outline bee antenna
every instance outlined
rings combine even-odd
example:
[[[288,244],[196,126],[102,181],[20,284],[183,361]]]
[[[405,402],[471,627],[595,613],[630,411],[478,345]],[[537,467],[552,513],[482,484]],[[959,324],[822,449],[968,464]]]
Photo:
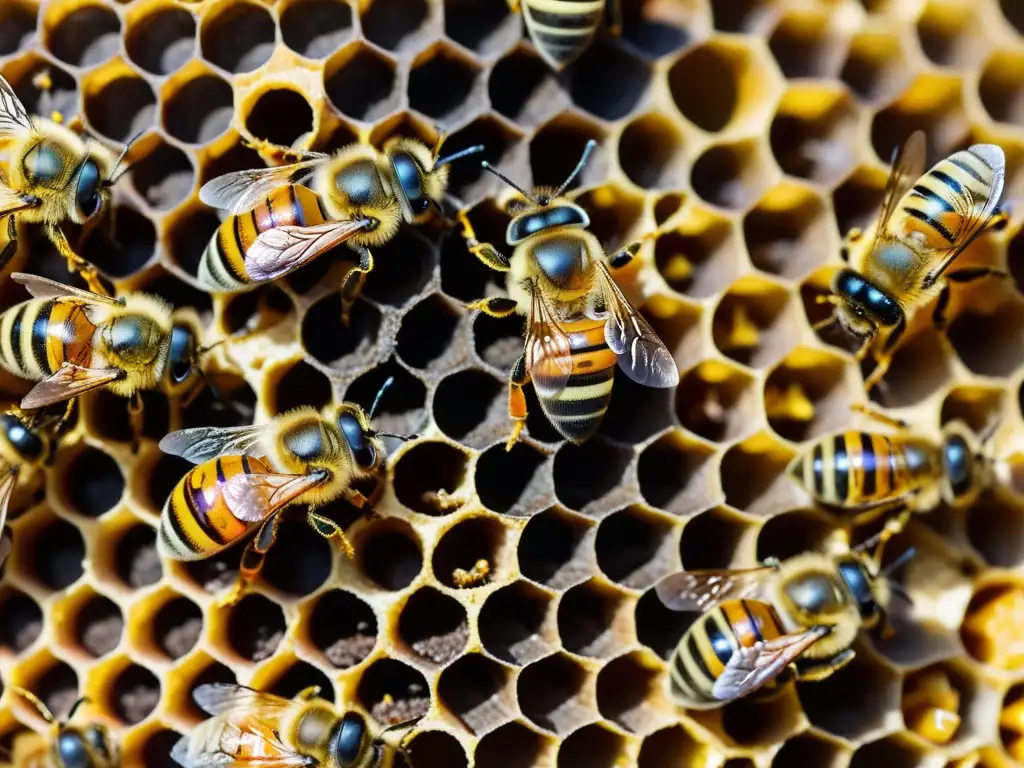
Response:
[[[92,702],[89,698],[85,696],[81,696],[72,705],[69,711],[67,716],[66,721],[70,721],[81,705]]]
[[[555,191],[550,198],[555,198],[561,196],[575,178],[580,174],[588,162],[597,144],[596,140],[592,139],[587,142],[584,148],[581,158],[574,169],[560,186]]]
[[[434,169],[449,164],[454,161],[478,153],[483,152],[485,148],[483,145],[475,145],[446,156],[440,159],[435,158],[434,165]]]
[[[905,551],[896,559],[886,566],[881,572],[882,576],[888,577],[893,573],[906,564],[916,556],[916,548],[910,547]]]
[[[132,146],[145,134],[148,129],[144,129],[130,138],[123,148],[109,174],[107,178],[103,183],[108,187],[112,186],[129,170],[130,166],[128,166],[120,173],[117,172],[127,154]]]
[[[817,331],[824,330],[837,322],[837,317],[835,314],[831,314],[823,320],[816,323],[812,324],[812,330]]]
[[[366,433],[371,437],[389,437],[398,439],[404,442],[410,441],[418,438],[419,434],[403,435],[385,431],[374,431],[376,430]]]
[[[49,723],[56,725],[58,723],[44,702],[33,693],[19,686],[11,685],[10,689],[29,701],[43,718]]]
[[[495,168],[485,160],[481,162],[481,166],[484,170],[489,172],[496,176],[525,197],[532,202],[538,205],[545,205],[541,201],[536,198]]]
[[[373,405],[370,406],[370,411],[367,415],[367,418],[373,421],[373,416],[377,411],[377,406],[380,405],[380,400],[395,381],[395,376],[388,376],[387,380],[383,383],[377,391],[377,396],[373,400]]]

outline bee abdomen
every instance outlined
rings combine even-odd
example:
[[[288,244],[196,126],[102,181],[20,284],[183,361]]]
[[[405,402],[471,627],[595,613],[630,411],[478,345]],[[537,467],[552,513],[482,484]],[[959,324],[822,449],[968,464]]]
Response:
[[[0,363],[12,373],[31,380],[42,380],[57,371],[65,361],[89,367],[92,356],[92,339],[96,328],[89,320],[81,304],[50,299],[33,299],[14,306],[0,316]]]
[[[563,391],[552,397],[540,397],[540,402],[548,418],[564,437],[575,442],[581,442],[591,436],[598,428],[610,402],[613,385],[616,357],[607,345],[604,335],[605,321],[587,319],[564,324],[564,329],[569,338],[572,352],[572,372]]]
[[[805,454],[791,471],[797,481],[815,498],[821,502],[838,506],[857,506],[900,494],[904,481],[903,463],[897,446],[885,435],[849,431],[824,438]]]
[[[563,66],[571,62],[587,47],[599,24],[602,16],[605,0],[525,0],[523,11],[527,26],[538,48],[558,65]]]

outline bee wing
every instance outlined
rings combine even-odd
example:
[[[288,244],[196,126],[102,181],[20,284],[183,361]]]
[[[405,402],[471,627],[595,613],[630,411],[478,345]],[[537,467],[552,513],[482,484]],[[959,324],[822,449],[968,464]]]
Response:
[[[314,765],[309,756],[300,755],[280,741],[278,735],[280,716],[286,709],[274,709],[269,719],[261,708],[248,710],[241,710],[230,716],[226,715],[216,716],[199,724],[177,742],[170,753],[172,758],[186,768],[205,768],[209,766],[270,766],[274,768],[289,766]],[[264,706],[256,700],[251,706],[258,707]]]
[[[552,397],[563,391],[572,372],[572,364],[570,340],[557,323],[545,298],[536,287],[531,287],[531,308],[526,339],[525,358],[526,365],[538,394]]]
[[[8,511],[9,502],[18,477],[18,468],[16,467],[8,470],[0,481],[0,531],[4,528]],[[1,563],[3,558],[0,558]]]
[[[645,319],[632,307],[611,276],[604,262],[596,261],[597,272],[602,288],[604,309],[608,314],[605,330],[605,338],[610,348],[617,356],[619,366],[631,379],[643,385],[659,388],[673,387],[679,383],[678,369],[671,354]]]
[[[725,600],[734,599],[755,599],[761,597],[766,578],[773,574],[776,569],[770,565],[755,568],[736,570],[704,570],[682,571],[664,577],[655,585],[656,593],[665,606],[675,611],[694,611],[707,612]]]
[[[195,464],[199,464],[225,454],[234,455],[256,455],[255,451],[268,430],[268,425],[253,425],[227,428],[203,427],[179,430],[166,435],[158,445],[163,452],[183,458]]]
[[[232,476],[224,484],[223,497],[231,512],[241,521],[251,523],[261,522],[296,498],[326,480],[326,475],[318,471],[302,475],[286,474],[244,474]]]
[[[35,130],[26,110],[10,85],[4,78],[0,75],[0,141],[16,137],[26,132],[31,132]]]
[[[918,130],[912,133],[901,147],[894,154],[874,237],[875,244],[886,229],[889,220],[906,193],[910,191],[925,170],[926,154],[926,139],[923,131]]]
[[[25,273],[16,272],[11,275],[12,280],[24,286],[33,297],[39,299],[57,299],[76,298],[86,302],[115,306],[121,306],[121,302],[114,298],[66,285],[44,277]]]
[[[65,362],[60,369],[49,377],[37,383],[25,396],[21,402],[20,407],[27,410],[41,408],[61,402],[102,386],[120,378],[123,374],[120,369],[114,368],[92,369]]]
[[[13,538],[10,529],[4,528],[0,536],[0,567],[5,563],[13,548]]]
[[[36,207],[38,206],[38,200],[27,199],[17,192],[2,182],[0,182],[0,216],[5,216],[23,210]]]
[[[201,187],[199,195],[202,202],[211,207],[227,210],[234,215],[250,210],[272,191],[278,187],[286,184],[299,183],[308,179],[320,165],[329,159],[328,155],[316,154],[313,158],[296,163],[266,168],[250,169],[227,173],[211,180]]]
[[[344,219],[306,227],[288,226],[276,227],[262,232],[246,252],[245,267],[250,278],[256,282],[268,281],[283,276],[324,252],[348,240],[371,225],[368,219]]]
[[[212,683],[198,686],[192,694],[197,705],[209,714],[215,716],[248,716],[256,712],[281,714],[292,703],[287,699],[270,693],[258,691],[249,687],[227,683]]]
[[[749,648],[738,647],[733,653],[723,671],[712,686],[712,696],[722,701],[730,701],[749,694],[771,681],[799,657],[818,640],[829,632],[826,627],[816,627],[801,633],[785,635],[773,640],[759,643]]]

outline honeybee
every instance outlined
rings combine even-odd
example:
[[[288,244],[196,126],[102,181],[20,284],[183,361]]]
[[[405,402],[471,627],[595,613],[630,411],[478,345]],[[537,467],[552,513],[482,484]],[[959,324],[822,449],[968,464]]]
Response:
[[[101,386],[120,396],[131,398],[130,411],[134,435],[133,445],[137,448],[141,433],[142,402],[139,390],[185,382],[197,368],[199,350],[191,325],[175,322],[171,307],[158,297],[137,292],[116,298],[81,290],[35,275],[14,272],[11,279],[25,286],[34,298],[17,304],[0,314],[0,367],[22,378],[39,382],[21,399],[20,408],[30,410],[69,400],[66,419],[77,396]]]
[[[304,159],[287,165],[227,173],[204,184],[199,197],[206,205],[231,211],[205,248],[198,269],[198,280],[207,290],[217,293],[243,292],[290,273],[327,250],[344,243],[360,255],[359,265],[348,272],[341,287],[345,317],[374,264],[370,249],[392,240],[402,222],[417,225],[442,208],[451,162],[484,150],[478,145],[441,158],[438,154],[445,138],[443,133],[432,150],[416,139],[396,137],[387,141],[381,151],[362,143],[351,144],[330,155],[311,152],[301,153],[264,143],[253,144]]]
[[[910,318],[938,297],[933,319],[937,328],[945,328],[945,312],[949,299],[949,282],[966,283],[988,276],[1009,277],[1008,273],[987,267],[968,267],[945,274],[950,265],[980,234],[992,227],[1004,226],[1007,219],[996,207],[1004,186],[1005,157],[1001,148],[992,144],[977,144],[948,156],[923,175],[926,149],[924,132],[913,132],[893,160],[879,218],[870,241],[859,228],[847,233],[842,254],[848,263],[852,252],[860,258],[859,266],[843,268],[831,280],[831,294],[818,299],[835,305],[834,314],[814,327],[820,329],[836,321],[852,333],[865,339],[856,356],[860,361],[875,347],[876,365],[864,384],[869,391],[885,374]]]
[[[10,685],[11,690],[28,700],[49,725],[47,753],[34,753],[17,764],[26,768],[115,768],[120,765],[118,750],[106,727],[100,724],[92,724],[79,726],[71,725],[70,721],[81,705],[89,700],[83,697],[74,702],[68,714],[66,722],[59,722],[39,698],[25,689]]]
[[[307,523],[321,536],[337,542],[350,559],[355,552],[340,526],[313,510],[342,496],[360,509],[369,501],[351,484],[378,471],[385,455],[381,437],[393,437],[404,440],[412,438],[374,430],[370,422],[382,395],[393,379],[389,379],[379,393],[369,414],[351,402],[325,408],[321,414],[309,406],[294,409],[267,424],[224,428],[190,428],[171,433],[161,440],[160,449],[196,464],[176,485],[165,504],[159,525],[158,548],[166,557],[184,562],[203,559],[225,550],[256,529],[243,554],[238,580],[225,602],[234,604],[254,581],[277,534],[281,510],[292,504],[308,504]]]
[[[849,430],[825,436],[792,460],[786,473],[818,502],[845,510],[859,511],[852,524],[860,525],[901,508],[901,514],[889,522],[901,530],[913,513],[931,510],[944,500],[950,506],[963,508],[973,503],[981,492],[994,481],[992,459],[982,450],[988,435],[977,436],[962,421],[953,421],[944,426],[941,444],[912,432],[908,423],[862,405],[854,405],[855,409],[897,430],[894,435]]]
[[[781,562],[772,558],[759,567],[741,570],[682,571],[665,577],[655,587],[660,600],[671,610],[702,612],[702,616],[688,628],[673,653],[666,685],[668,695],[677,705],[690,709],[713,709],[771,684],[785,671],[806,682],[824,679],[853,660],[855,652],[851,647],[860,629],[873,629],[884,619],[894,586],[886,577],[914,554],[912,548],[882,571],[881,552],[894,531],[887,527],[875,538],[853,549],[844,545],[827,554],[809,551]],[[865,550],[877,542],[877,550],[871,557]]]
[[[17,408],[12,408],[0,416],[0,494],[0,566],[4,563],[11,550],[13,542],[10,530],[5,526],[10,500],[23,467],[38,467],[50,462],[53,456],[54,443],[53,438],[49,431],[35,424]]]
[[[527,29],[539,55],[554,70],[559,71],[579,57],[590,45],[604,17],[610,32],[615,35],[621,34],[621,0],[506,0],[510,10],[515,13],[522,12]]]
[[[0,76],[0,145],[6,145],[9,155],[4,179],[0,184],[0,217],[8,216],[8,243],[0,253],[0,269],[16,251],[17,221],[42,225],[47,236],[67,262],[69,271],[79,273],[94,293],[106,293],[95,267],[74,251],[61,228],[63,221],[81,224],[97,220],[109,204],[112,188],[127,168],[120,170],[131,141],[117,158],[98,142],[79,135],[70,128],[48,119],[30,117],[8,82]]]
[[[526,201],[512,201],[513,217],[506,230],[506,242],[515,249],[510,259],[489,243],[479,243],[464,210],[458,214],[469,250],[489,268],[506,273],[508,297],[489,297],[467,305],[499,319],[517,312],[528,317],[525,350],[510,371],[509,414],[516,424],[505,448],[509,451],[519,438],[528,413],[522,387],[532,380],[545,415],[566,439],[579,444],[595,433],[611,399],[615,362],[634,382],[663,389],[678,384],[679,374],[671,354],[644,318],[634,310],[613,279],[607,267],[620,268],[632,261],[643,242],[637,240],[607,258],[597,238],[587,230],[590,220],[584,209],[561,195],[584,167],[597,142],[589,141],[576,168],[557,190],[539,189],[530,195],[484,161],[483,166],[519,192]]]
[[[302,691],[292,700],[233,684],[205,684],[196,688],[193,695],[198,705],[213,717],[200,724],[176,743],[170,756],[185,768],[203,768],[217,765],[318,766],[322,768],[392,768],[396,753],[404,752],[403,740],[394,745],[386,743],[384,737],[387,732],[411,725],[413,721],[398,723],[374,735],[367,720],[355,710],[341,712],[325,699],[317,698],[320,688],[313,686]]]

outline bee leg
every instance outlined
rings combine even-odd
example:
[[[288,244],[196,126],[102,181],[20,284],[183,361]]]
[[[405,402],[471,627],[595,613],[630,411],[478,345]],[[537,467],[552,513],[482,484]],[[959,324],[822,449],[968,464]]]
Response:
[[[855,650],[847,649],[830,659],[801,661],[804,662],[796,665],[796,679],[801,682],[810,682],[823,680],[851,662],[855,656]]]
[[[360,262],[347,273],[343,279],[341,289],[342,315],[341,320],[344,325],[348,325],[352,306],[361,294],[366,277],[373,269],[374,264],[372,255],[368,249],[363,248],[359,251],[360,255]]]
[[[17,250],[17,226],[14,216],[9,216],[7,227],[7,241],[0,253],[0,270],[4,269],[15,254]]]
[[[296,694],[295,698],[301,701],[306,701],[317,698],[321,691],[321,687],[317,685],[312,685],[302,690]]]
[[[608,27],[608,31],[617,37],[622,34],[622,0],[605,0],[604,5],[604,16],[607,21]]]
[[[614,269],[620,269],[628,265],[633,259],[639,251],[643,243],[642,239],[633,242],[622,248],[610,256],[609,261],[609,265]]]
[[[75,405],[77,401],[77,398],[70,398],[66,406],[65,412],[57,423],[55,430],[59,433],[70,418],[74,411]]]
[[[948,283],[944,284],[937,300],[936,306],[932,316],[932,322],[935,329],[940,332],[944,332],[947,324],[946,310],[950,299],[950,289]]]
[[[141,394],[137,390],[131,398],[128,405],[128,409],[131,432],[131,448],[133,454],[137,454],[141,443],[144,422],[143,417],[144,406]]]
[[[883,424],[902,430],[908,429],[909,425],[905,420],[895,418],[875,408],[872,404],[866,403],[855,403],[850,406],[853,411],[858,412],[866,416]]]
[[[456,219],[462,228],[462,235],[469,251],[488,267],[499,272],[507,272],[510,267],[509,259],[489,243],[481,243],[477,238],[465,210],[460,210],[456,215]]]
[[[530,379],[525,360],[525,355],[521,355],[511,369],[509,377],[509,400],[508,405],[509,415],[515,422],[512,433],[506,442],[505,448],[508,453],[512,448],[519,439],[525,424],[528,413],[523,387]]]
[[[251,586],[255,581],[264,565],[266,554],[276,541],[277,533],[281,515],[275,513],[266,521],[262,525],[255,536],[247,545],[242,555],[238,577],[230,593],[221,601],[221,605],[234,605]]]
[[[490,297],[466,304],[466,308],[470,310],[476,309],[491,317],[499,318],[503,318],[513,314],[517,306],[516,302],[510,298],[502,297]]]
[[[68,241],[62,230],[56,226],[48,226],[47,231],[49,238],[54,244],[61,256],[66,259],[69,272],[78,273],[89,286],[89,290],[102,296],[110,295],[100,280],[98,270],[90,263],[76,253]]]
[[[985,229],[985,230],[1000,231],[1004,229],[1008,226],[1010,219],[1010,214],[1007,209],[1002,206],[998,206],[994,211]]]
[[[342,528],[334,522],[327,518],[310,511],[307,515],[307,522],[315,531],[326,539],[336,541],[346,555],[350,559],[354,559],[355,553],[354,548],[346,536]]]
[[[276,144],[266,139],[257,138],[248,136],[242,138],[242,145],[254,150],[259,153],[263,153],[272,157],[280,163],[284,162],[289,158],[295,161],[302,161],[309,158],[311,154],[306,152],[282,145]]]
[[[865,509],[852,517],[849,521],[848,528],[854,528],[864,526],[885,515],[886,514],[902,507],[910,508],[911,495],[904,495],[887,501],[881,502],[874,506]]]

